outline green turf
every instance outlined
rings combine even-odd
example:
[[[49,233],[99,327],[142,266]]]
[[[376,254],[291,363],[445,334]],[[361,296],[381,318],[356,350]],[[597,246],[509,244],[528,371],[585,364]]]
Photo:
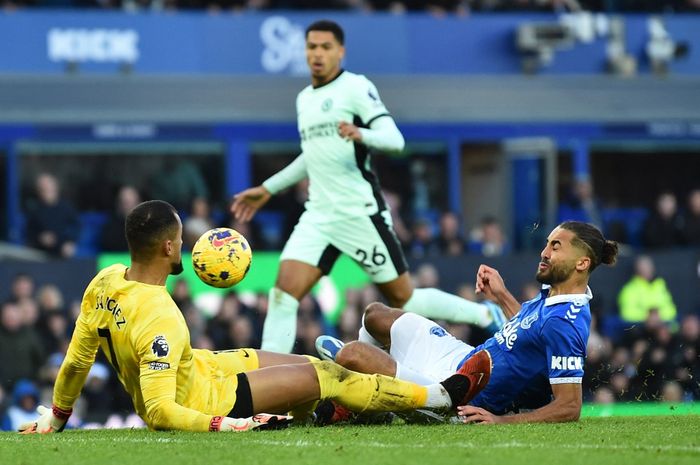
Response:
[[[543,465],[550,464],[582,465],[629,464],[699,464],[700,460],[700,415],[699,416],[587,418],[572,424],[553,424],[480,426],[452,425],[426,426],[403,425],[381,426],[338,426],[322,428],[295,427],[280,431],[241,433],[157,433],[139,430],[68,431],[61,434],[41,436],[23,436],[13,433],[0,433],[0,463],[10,465],[39,464],[43,465],[122,464],[176,465],[221,464],[312,464],[316,465],[373,464],[399,465],[416,464],[424,465],[461,464]]]

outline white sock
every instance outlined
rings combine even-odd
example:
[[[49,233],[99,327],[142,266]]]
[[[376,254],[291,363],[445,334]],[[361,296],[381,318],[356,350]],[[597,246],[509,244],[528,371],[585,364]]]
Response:
[[[485,327],[492,323],[492,318],[487,307],[483,304],[470,301],[434,288],[422,288],[418,289],[414,289],[412,296],[406,303],[402,309],[435,320],[446,320],[451,322],[475,324],[481,327]]]
[[[448,408],[452,407],[452,402],[450,396],[442,385],[438,383],[426,386],[427,390],[427,398],[425,408]]]
[[[395,377],[399,379],[412,382],[420,385],[427,386],[435,384],[435,380],[432,379],[416,371],[401,364],[397,360],[396,365],[396,372]]]
[[[383,349],[383,345],[370,334],[366,329],[364,325],[364,320],[365,316],[363,313],[362,320],[362,324],[359,330],[358,337],[358,341],[366,343]]]
[[[297,311],[299,303],[294,297],[279,289],[273,287],[269,293],[269,299],[267,315],[264,322],[261,346],[261,350],[283,353],[291,353],[296,338],[297,316]]]

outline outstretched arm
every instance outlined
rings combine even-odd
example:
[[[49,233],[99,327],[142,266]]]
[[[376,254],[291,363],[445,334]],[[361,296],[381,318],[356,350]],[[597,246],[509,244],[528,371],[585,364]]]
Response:
[[[98,346],[98,339],[89,329],[84,315],[82,311],[76,322],[76,326],[65,358],[58,373],[54,387],[52,408],[41,406],[37,409],[39,416],[36,420],[22,424],[19,429],[23,434],[61,432],[68,420],[72,412],[72,408],[84,385],[89,371],[94,362]],[[88,305],[84,299],[82,306]]]
[[[551,422],[562,422],[577,421],[580,416],[582,401],[582,391],[580,383],[569,383],[567,384],[553,384],[552,389],[554,396],[554,400],[545,406],[527,413],[501,416],[495,415],[482,408],[470,406],[461,406],[457,408],[458,414],[463,417],[463,423],[479,423],[483,424],[504,423],[528,423]]]
[[[293,185],[305,178],[307,174],[305,160],[302,152],[295,160],[282,170],[269,178],[261,185],[247,189],[234,195],[234,200],[230,210],[236,219],[245,222],[250,221],[259,209],[263,207],[269,200],[272,195]]]
[[[475,290],[477,294],[483,293],[486,298],[499,304],[509,320],[520,311],[521,305],[505,286],[503,279],[497,270],[486,265],[482,264],[477,271],[476,282],[476,288]]]

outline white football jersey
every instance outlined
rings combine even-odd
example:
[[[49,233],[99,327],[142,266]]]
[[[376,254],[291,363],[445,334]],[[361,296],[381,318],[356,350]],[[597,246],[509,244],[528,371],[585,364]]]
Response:
[[[372,82],[362,75],[342,71],[333,81],[319,87],[308,86],[298,94],[296,105],[301,145],[310,183],[309,196],[306,208],[319,221],[333,221],[338,218],[372,215],[386,209],[377,178],[371,169],[368,147],[341,138],[338,133],[338,125],[342,120],[366,128],[376,119],[389,114]]]

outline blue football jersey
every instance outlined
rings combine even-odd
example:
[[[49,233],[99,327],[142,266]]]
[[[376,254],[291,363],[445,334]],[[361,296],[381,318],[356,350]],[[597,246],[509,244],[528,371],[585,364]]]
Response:
[[[548,297],[549,288],[545,287],[537,298],[522,304],[521,309],[502,329],[471,353],[484,349],[488,350],[492,358],[493,366],[489,384],[469,403],[496,413],[504,413],[533,386],[541,386],[545,389],[548,384],[581,383],[591,318],[589,304],[592,295],[589,288],[585,294]]]

